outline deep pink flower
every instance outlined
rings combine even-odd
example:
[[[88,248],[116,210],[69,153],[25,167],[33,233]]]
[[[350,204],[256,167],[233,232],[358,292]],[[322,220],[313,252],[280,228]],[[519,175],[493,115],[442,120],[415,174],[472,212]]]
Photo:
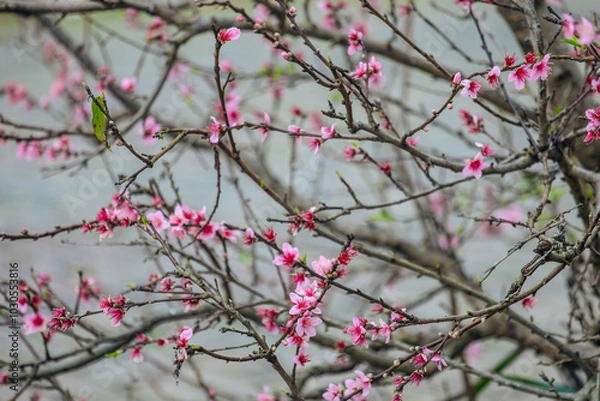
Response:
[[[368,67],[366,63],[360,61],[358,65],[352,73],[353,77],[358,80],[363,78],[367,76],[369,71],[368,72]]]
[[[498,66],[494,66],[490,71],[487,76],[487,81],[489,86],[493,88],[499,86],[499,79],[498,81],[501,72],[500,68]]]
[[[589,144],[594,141],[600,141],[600,128],[590,131],[588,131],[586,137],[584,138],[584,142],[587,144]]]
[[[527,53],[524,57],[526,64],[531,65],[536,62],[537,56],[535,53]]]
[[[23,327],[25,335],[29,335],[38,332],[42,332],[46,330],[50,319],[40,312],[32,312],[34,313],[26,314],[23,318]]]
[[[550,62],[550,54],[546,54],[543,58],[534,64],[531,68],[531,72],[529,80],[534,82],[540,79],[544,82],[546,80],[548,75],[551,71]]]
[[[454,0],[454,3],[458,5],[466,11],[468,12],[470,11],[473,0]]]
[[[293,359],[294,364],[295,364],[300,367],[304,367],[305,365],[311,361],[310,356],[304,353],[304,352],[301,348],[299,352]]]
[[[238,39],[241,35],[241,30],[235,27],[232,27],[227,29],[223,29],[218,32],[217,37],[218,41],[222,44],[224,44],[230,41],[234,41]]]
[[[142,363],[144,360],[143,354],[141,352],[141,347],[134,347],[131,351],[130,356],[132,360],[132,362],[137,363]]]
[[[268,115],[265,111],[264,116],[263,126],[259,127],[258,129],[262,134],[261,138],[261,142],[264,142],[268,134],[268,128],[265,126],[269,125],[271,120],[269,114]]]
[[[109,308],[108,312],[109,317],[110,316],[111,320],[111,324],[114,328],[115,327],[119,326],[121,321],[126,313],[124,309]]]
[[[480,151],[481,155],[485,157],[490,156],[495,154],[495,152],[488,143],[484,145],[480,143],[476,142],[475,141],[475,145],[482,150]]]
[[[460,93],[464,97],[468,96],[472,98],[472,99],[476,99],[480,90],[481,90],[481,84],[475,81],[469,80],[470,79],[465,79],[461,81],[461,86],[462,84],[463,88]]]
[[[267,242],[274,242],[276,238],[276,234],[273,229],[272,227],[267,227],[267,229],[266,230],[262,232],[262,235]]]
[[[452,85],[456,86],[460,85],[460,84],[462,80],[462,76],[460,72],[457,72],[453,77],[452,81]]]
[[[406,143],[410,146],[415,147],[417,146],[420,140],[420,137],[418,136],[414,137],[409,137],[406,139]]]
[[[509,68],[513,66],[516,62],[516,56],[514,52],[512,55],[506,55],[504,60],[504,64],[505,68]]]
[[[514,82],[515,88],[519,90],[523,89],[525,85],[525,79],[530,80],[530,70],[527,65],[524,64],[519,67],[513,71],[510,72],[508,76],[508,82]]]
[[[537,302],[537,298],[533,296],[528,296],[530,297],[525,298],[521,301],[522,307],[525,309],[532,309],[535,305]]]
[[[364,318],[353,317],[352,324],[343,329],[343,332],[351,335],[353,344],[367,348],[369,347],[366,341],[366,335],[367,331],[366,326],[369,322]]]
[[[346,161],[351,161],[357,153],[356,149],[352,147],[348,146],[347,145],[344,149],[344,157]]]
[[[278,266],[284,266],[289,269],[292,268],[295,263],[299,258],[299,250],[296,248],[291,246],[289,243],[285,242],[282,246],[282,254],[278,255],[273,259],[272,263]]]
[[[465,159],[466,166],[463,168],[462,173],[465,177],[472,175],[477,179],[481,178],[482,172],[485,168],[489,167],[489,164],[485,163],[482,153],[477,153],[474,159]]]

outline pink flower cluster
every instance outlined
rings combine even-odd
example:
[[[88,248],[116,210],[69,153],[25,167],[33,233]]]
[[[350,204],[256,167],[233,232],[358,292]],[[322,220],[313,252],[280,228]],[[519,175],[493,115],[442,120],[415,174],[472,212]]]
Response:
[[[24,159],[28,161],[32,161],[36,159],[41,159],[45,157],[46,161],[52,162],[57,160],[60,157],[63,161],[73,156],[74,156],[74,147],[72,142],[67,135],[62,135],[53,142],[51,146],[48,146],[43,140],[36,140],[18,141],[16,155],[17,159]]]
[[[523,89],[525,85],[525,81],[535,82],[538,80],[546,80],[551,71],[550,53],[540,58],[534,54],[530,53],[525,56],[525,63],[515,69],[508,74],[508,81],[514,83],[516,89],[519,90]],[[505,58],[505,65],[512,61],[511,59],[507,62]]]
[[[54,331],[61,330],[68,330],[72,328],[76,323],[76,318],[72,316],[63,308],[54,308],[52,311],[53,318],[50,321],[48,325],[50,330]]]
[[[31,101],[28,97],[28,93],[26,88],[22,84],[14,82],[8,82],[0,92],[8,94],[8,98],[9,104],[15,106],[24,101],[26,110],[30,110],[33,105]]]
[[[143,144],[149,145],[153,144],[157,142],[157,140],[154,136],[154,134],[162,130],[162,125],[157,122],[153,116],[147,116],[143,123],[139,126],[139,130],[143,136]]]
[[[314,230],[316,226],[315,223],[315,219],[316,217],[314,213],[317,207],[311,207],[311,208],[299,214],[292,216],[288,218],[289,222],[288,232],[293,235],[295,235],[303,229],[310,231]]]
[[[270,332],[274,332],[274,333],[278,331],[277,320],[280,310],[278,307],[273,307],[269,308],[265,307],[257,307],[257,316],[262,317],[261,322],[265,327],[266,330]]]
[[[435,352],[425,347],[420,350],[420,352],[412,358],[412,362],[414,366],[426,372],[426,365],[431,362],[436,364],[439,371],[442,371],[443,367],[448,366],[445,360],[441,357],[440,352]]]
[[[341,384],[330,383],[327,391],[323,394],[323,398],[328,401],[340,401],[341,397],[346,397],[354,394],[351,399],[354,401],[364,401],[369,393],[372,386],[370,377],[360,370],[355,370],[354,373],[358,376],[354,379],[346,379],[344,382],[346,389],[344,390]]]
[[[82,228],[83,234],[94,230],[100,234],[99,239],[102,240],[113,237],[115,227],[127,227],[135,223],[139,217],[137,212],[128,200],[120,200],[119,194],[114,194],[111,206],[101,209],[96,216],[95,221],[83,225]]]
[[[363,33],[354,29],[355,28],[350,28],[348,35],[348,52],[347,50],[348,55],[354,55],[356,51],[363,51],[362,41]]]
[[[353,345],[362,346],[368,349],[367,335],[371,335],[371,341],[375,341],[379,335],[384,339],[386,344],[390,341],[391,334],[400,324],[405,318],[397,312],[391,312],[389,322],[387,324],[383,319],[379,319],[379,323],[369,322],[365,317],[353,317],[352,323],[343,329],[343,333],[351,335]],[[405,307],[401,309],[405,312]]]
[[[185,204],[176,206],[174,211],[167,220],[161,210],[147,214],[147,219],[159,233],[166,229],[170,229],[170,238],[183,239],[187,235],[193,236],[200,241],[206,241],[215,238],[218,234],[233,243],[237,241],[236,233],[231,230],[227,229],[224,223],[219,223],[212,221],[207,221],[206,210],[206,205],[200,210],[192,210]]]
[[[585,136],[584,142],[588,144],[596,140],[600,140],[600,106],[594,109],[590,109],[586,110],[585,114],[588,120],[588,123],[586,127],[587,133],[586,138]]]
[[[118,327],[126,312],[125,305],[127,304],[128,300],[120,294],[118,294],[113,297],[109,296],[111,295],[101,297],[99,301],[99,307],[104,313],[106,315],[110,317],[112,327]]]
[[[376,60],[372,55],[368,63],[363,62],[359,62],[358,66],[355,69],[352,74],[355,79],[360,80],[358,79],[368,78],[369,83],[374,83],[378,78],[383,76],[381,63]]]

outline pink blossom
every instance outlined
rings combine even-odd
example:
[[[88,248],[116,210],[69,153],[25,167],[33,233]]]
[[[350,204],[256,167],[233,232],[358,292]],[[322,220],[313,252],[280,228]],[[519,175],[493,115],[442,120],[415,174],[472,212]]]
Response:
[[[509,68],[513,66],[516,62],[516,56],[514,52],[512,55],[506,55],[504,60],[504,64],[505,68]]]
[[[586,144],[590,144],[592,142],[596,141],[600,141],[600,128],[590,131],[588,131],[586,137],[585,136],[584,141]]]
[[[594,41],[596,34],[596,30],[593,24],[589,20],[582,16],[581,22],[577,24],[577,34],[579,43],[585,45],[590,45]]]
[[[546,54],[543,58],[534,64],[531,69],[531,75],[529,79],[530,81],[534,82],[540,79],[544,82],[546,80],[548,75],[551,71],[550,62],[550,54]]]
[[[325,126],[321,127],[321,131],[322,137],[324,140],[331,138],[337,135],[337,131],[335,129],[335,123],[330,126]]]
[[[311,265],[313,269],[316,272],[322,276],[328,276],[332,271],[333,265],[331,260],[324,257],[325,256],[320,256],[318,261],[313,261]]]
[[[437,367],[439,371],[443,371],[443,367],[447,367],[448,366],[446,361],[442,358],[439,352],[436,352],[433,356],[430,361],[433,363],[437,364]]]
[[[530,71],[527,65],[522,65],[509,73],[508,78],[508,82],[514,82],[515,88],[519,90],[523,89],[525,85],[525,79],[530,80]]]
[[[268,386],[264,386],[263,388],[263,392],[258,394],[257,397],[257,401],[276,401],[276,397],[272,395],[269,394],[269,388]]]
[[[253,228],[247,228],[245,231],[245,236],[244,234],[243,241],[244,245],[248,246],[257,241],[257,236],[256,238],[254,231],[251,229]]]
[[[257,307],[257,316],[262,317],[261,322],[265,327],[266,330],[270,332],[277,332],[277,318],[279,313],[279,309],[275,307],[271,308],[261,307]]]
[[[485,163],[482,153],[477,153],[474,159],[465,159],[466,166],[463,168],[462,173],[465,177],[472,175],[477,179],[481,178],[482,172],[485,168],[489,167],[489,164]]]
[[[459,109],[459,117],[461,121],[468,129],[470,133],[477,133],[483,131],[483,117],[477,115],[473,115],[463,109]]]
[[[128,92],[133,92],[135,89],[137,81],[137,77],[127,77],[129,78],[124,78],[121,80],[120,87],[123,91]]]
[[[225,30],[225,29],[220,30],[217,35],[217,40],[222,44],[224,44],[230,41],[234,41],[238,39],[241,35],[241,30],[235,27],[232,27]]]
[[[484,145],[480,143],[476,142],[475,141],[475,145],[482,150],[480,151],[481,155],[487,157],[495,154],[495,152],[488,143]]]
[[[592,131],[596,129],[596,128],[600,128],[600,106],[594,109],[591,108],[586,110],[585,114],[588,121],[586,128],[587,131]]]
[[[367,76],[368,74],[368,68],[367,64],[363,62],[359,62],[358,66],[355,69],[352,73],[353,77],[358,80],[363,78]]]
[[[473,0],[454,0],[454,3],[458,5],[465,10],[465,11],[470,12],[472,3],[473,3]]]
[[[398,15],[401,17],[408,15],[412,10],[412,9],[410,6],[406,5],[399,5],[398,8]]]
[[[295,263],[299,258],[299,250],[296,248],[291,246],[289,243],[285,242],[282,246],[282,254],[278,255],[273,259],[272,263],[278,266],[284,266],[289,269],[292,268]]]
[[[470,79],[465,79],[461,81],[461,86],[462,84],[463,88],[460,93],[464,97],[468,96],[472,98],[472,99],[476,99],[481,88],[481,84],[475,81],[469,80]]]
[[[277,234],[274,231],[272,227],[267,227],[262,233],[262,235],[267,242],[274,242],[276,238]]]
[[[114,328],[115,327],[119,326],[121,321],[123,318],[126,312],[122,309],[110,308],[108,311],[108,315],[110,316],[111,320],[111,324]]]
[[[137,363],[142,363],[144,360],[143,354],[141,352],[141,347],[134,347],[131,351],[130,356],[132,360],[132,362]]]
[[[328,401],[339,401],[342,396],[343,388],[341,384],[336,384],[330,383],[326,392],[322,394],[323,398]]]
[[[23,317],[23,326],[25,335],[29,335],[38,332],[42,332],[46,330],[49,322],[49,318],[44,315],[40,311],[28,314]]]
[[[462,80],[462,76],[460,72],[457,72],[453,77],[452,81],[452,85],[456,86],[460,85],[460,84]]]
[[[344,149],[344,157],[346,161],[350,161],[354,158],[357,153],[357,151],[355,148],[348,146],[347,145]]]
[[[533,296],[528,296],[530,297],[525,298],[521,301],[522,307],[525,309],[532,309],[535,305],[537,302],[537,298]]]
[[[165,21],[161,17],[155,16],[147,27],[146,35],[145,40],[149,41],[157,39],[163,41],[161,42],[166,42],[168,39]]]
[[[221,125],[213,115],[209,118],[213,121],[209,124],[208,129],[210,137],[210,143],[213,144],[217,144],[219,141],[221,133],[223,129],[222,125]]]
[[[358,31],[353,28],[350,28],[350,29],[347,36],[348,36],[348,45],[349,43],[348,51],[348,55],[353,55],[357,51],[362,51],[363,47],[361,41],[363,35],[362,32]]]
[[[537,55],[534,53],[527,53],[524,57],[526,64],[530,65],[534,64],[537,58]]]
[[[420,137],[418,136],[414,137],[408,137],[406,140],[406,142],[409,146],[416,147],[420,140]]]
[[[160,131],[162,129],[162,125],[157,122],[153,116],[148,116],[144,121],[142,125],[140,130],[143,135],[143,143],[147,145],[153,144],[157,142],[157,139],[153,137],[155,133]]]
[[[499,78],[501,71],[499,67],[498,66],[494,66],[490,71],[487,76],[487,81],[489,86],[493,88],[499,86]]]
[[[317,155],[319,152],[322,141],[320,138],[311,138],[309,141],[309,148],[314,155]]]
[[[156,230],[159,233],[170,226],[169,223],[164,216],[162,212],[162,211],[159,210],[151,214],[150,212],[147,216],[147,217]]]
[[[351,335],[353,344],[367,348],[369,347],[366,341],[366,335],[367,331],[366,326],[368,324],[367,320],[363,318],[353,317],[352,324],[343,329],[343,332]]]
[[[269,125],[271,121],[269,114],[268,115],[265,111],[264,116],[264,120],[262,126],[257,129],[262,133],[261,142],[264,142],[268,134],[268,130],[267,125]]]
[[[305,365],[311,361],[309,355],[305,354],[303,350],[301,348],[299,352],[293,359],[294,364],[295,364],[300,367],[304,367]]]
[[[375,56],[371,56],[368,65],[370,71],[373,75],[377,75],[381,76],[382,74],[382,64],[375,59]]]
[[[565,36],[566,39],[571,39],[574,37],[576,29],[576,25],[574,20],[572,16],[569,14],[563,14],[562,18],[563,18],[562,24],[563,28],[563,32]]]

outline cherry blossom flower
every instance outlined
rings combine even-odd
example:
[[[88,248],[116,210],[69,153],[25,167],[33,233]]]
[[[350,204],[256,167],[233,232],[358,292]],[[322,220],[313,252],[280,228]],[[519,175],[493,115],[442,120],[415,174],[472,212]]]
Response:
[[[577,24],[577,30],[578,42],[584,45],[588,45],[592,44],[596,36],[596,30],[593,24],[589,20],[582,16],[581,22]]]
[[[347,36],[348,36],[348,44],[349,44],[347,52],[350,56],[355,54],[356,51],[360,51],[364,50],[362,45],[361,40],[363,36],[362,32],[358,31],[353,28],[350,28],[350,29]]]
[[[267,242],[274,242],[276,238],[276,234],[273,229],[272,227],[267,227],[262,233],[262,235]]]
[[[481,178],[482,172],[485,168],[489,167],[489,164],[485,162],[482,154],[478,152],[474,159],[465,159],[466,166],[463,168],[462,173],[465,177],[472,175],[477,179]]]
[[[470,79],[465,79],[461,81],[461,86],[462,84],[463,88],[460,92],[461,96],[467,97],[468,96],[472,98],[472,99],[476,99],[481,88],[481,84],[475,81],[469,80]]]
[[[380,169],[383,173],[388,174],[391,172],[392,167],[390,162],[388,161],[383,161],[379,166]]]
[[[244,245],[248,246],[257,241],[258,240],[252,228],[246,228],[244,238],[243,236],[243,241]]]
[[[516,62],[516,56],[514,52],[512,55],[505,55],[504,63],[504,67],[507,68],[511,68]]]
[[[261,138],[261,142],[264,142],[267,137],[268,133],[268,129],[266,126],[270,124],[271,120],[269,114],[268,115],[265,111],[264,116],[263,126],[259,127],[258,129],[262,134]]]
[[[188,341],[193,335],[193,328],[185,328],[179,333],[179,338],[176,342],[176,344],[179,348],[178,349],[178,360],[181,361],[185,360],[187,357],[187,351]]]
[[[160,233],[162,231],[166,229],[170,226],[169,223],[164,216],[162,212],[162,211],[159,210],[151,214],[150,212],[147,216],[147,217],[156,230],[156,231]]]
[[[354,148],[350,146],[345,146],[344,149],[344,157],[346,161],[350,161],[356,156],[357,152],[358,151]]]
[[[486,80],[487,78],[488,85],[492,88],[499,86],[499,78],[501,71],[499,67],[498,66],[494,66],[490,71],[488,74]]]
[[[418,370],[414,372],[409,376],[409,381],[410,381],[417,386],[419,386],[422,382],[424,376],[423,371],[419,370]]]
[[[527,65],[521,65],[515,70],[510,72],[508,76],[508,82],[514,82],[515,88],[519,90],[523,89],[525,85],[525,79],[530,80],[530,70]]]
[[[589,108],[591,109],[586,110],[585,114],[587,119],[588,119],[588,123],[585,130],[590,131],[597,129],[595,128],[600,128],[600,106],[594,109]]]
[[[527,53],[524,57],[526,64],[530,65],[534,64],[537,58],[537,55],[534,53]]]
[[[265,327],[266,330],[270,332],[277,332],[277,322],[276,320],[279,313],[279,309],[275,307],[270,308],[262,307],[257,307],[257,316],[262,317],[261,322]]]
[[[550,54],[546,54],[543,58],[534,64],[531,68],[531,72],[529,80],[533,82],[537,81],[539,78],[543,81],[547,80],[548,75],[551,71],[550,62]]]
[[[303,367],[311,361],[310,356],[304,353],[304,352],[301,348],[299,352],[293,359],[294,364],[300,367]]]
[[[461,121],[468,129],[470,133],[475,133],[482,132],[483,128],[483,117],[477,115],[473,115],[463,109],[459,109],[459,117]]]
[[[590,144],[590,143],[598,140],[599,142],[600,140],[600,128],[590,131],[588,131],[586,137],[585,136],[584,141],[586,144]]]
[[[570,14],[563,14],[562,16],[563,22],[562,20],[563,32],[564,34],[566,39],[571,39],[574,37],[576,30],[576,26],[575,22],[573,18]]]
[[[152,20],[148,26],[145,37],[146,41],[151,41],[157,39],[163,41],[161,42],[165,42],[169,39],[166,31],[166,25],[164,20],[156,15]]]
[[[126,312],[122,309],[110,308],[108,311],[108,316],[110,316],[111,321],[111,325],[114,327],[118,327]]]
[[[339,384],[330,383],[326,392],[322,394],[323,398],[328,401],[340,401],[340,399],[343,395],[343,385]]]
[[[122,79],[120,85],[120,87],[123,91],[128,92],[133,92],[135,89],[137,81],[137,77],[128,77]]]
[[[366,335],[367,331],[366,326],[369,322],[363,318],[353,317],[352,324],[343,329],[343,332],[351,335],[353,344],[359,346],[363,346],[368,349],[368,345],[366,341]]]
[[[460,85],[462,80],[462,76],[460,72],[457,72],[453,77],[452,81],[452,85],[456,86]]]
[[[363,78],[367,76],[368,74],[368,68],[367,64],[363,62],[359,62],[358,66],[355,69],[352,73],[353,77],[358,80]]]
[[[23,327],[25,335],[29,335],[38,332],[43,332],[47,329],[47,325],[50,319],[40,312],[39,311],[27,314],[23,317]]]
[[[234,41],[238,39],[241,35],[241,30],[235,27],[230,27],[232,28],[224,29],[220,30],[217,35],[217,40],[222,44],[224,44],[230,41]]]
[[[153,144],[157,142],[157,138],[154,138],[154,134],[162,129],[162,125],[157,122],[153,116],[148,116],[144,121],[140,128],[140,130],[143,135],[143,143],[147,145]]]
[[[258,394],[257,397],[257,401],[276,401],[276,397],[272,395],[269,394],[269,387],[267,386],[263,386],[263,392]]]
[[[406,139],[406,143],[410,146],[415,147],[417,146],[420,140],[420,138],[419,136],[413,137],[411,136]]]
[[[482,150],[480,150],[481,155],[487,157],[495,154],[495,152],[488,143],[484,145],[480,143],[476,142],[475,141],[475,145]]]
[[[439,371],[443,371],[443,367],[447,367],[448,366],[446,361],[442,358],[439,352],[436,352],[433,356],[430,361],[436,364]]]
[[[299,261],[299,250],[296,248],[291,246],[289,243],[285,242],[282,246],[282,254],[278,255],[273,259],[272,263],[278,266],[284,266],[290,270],[298,259]]]
[[[318,138],[311,138],[309,141],[309,148],[311,152],[313,152],[314,155],[317,155],[319,153],[320,147],[322,143],[322,139]]]
[[[524,298],[521,302],[521,304],[524,309],[531,309],[534,307],[537,302],[537,298],[533,296],[528,296],[530,297]]]
[[[321,131],[322,137],[324,140],[331,138],[337,135],[337,131],[335,130],[335,126],[336,124],[335,123],[330,126],[325,126],[321,127]]]
[[[131,350],[130,355],[132,362],[137,363],[142,363],[144,360],[143,354],[141,352],[141,347],[135,347]]]

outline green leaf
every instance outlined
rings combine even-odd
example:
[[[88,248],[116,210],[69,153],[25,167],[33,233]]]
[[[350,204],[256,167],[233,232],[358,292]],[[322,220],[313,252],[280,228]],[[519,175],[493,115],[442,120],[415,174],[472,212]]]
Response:
[[[395,218],[384,209],[381,209],[378,213],[372,216],[371,217],[371,221],[376,222],[394,222]]]
[[[118,350],[113,352],[105,354],[104,356],[108,358],[115,358],[119,356],[119,355],[123,353],[123,351],[122,350]]]
[[[95,135],[98,139],[108,150],[112,152],[111,148],[105,135],[106,121],[106,116],[103,109],[98,106],[104,104],[104,94],[97,97],[96,101],[92,101],[92,118],[91,122],[93,130]]]
[[[575,39],[562,39],[561,42],[572,45],[581,49],[586,49],[586,46],[581,44],[578,42],[576,37],[573,38]]]
[[[146,227],[148,226],[148,222],[146,217],[145,215],[141,215],[141,220],[145,228]]]

